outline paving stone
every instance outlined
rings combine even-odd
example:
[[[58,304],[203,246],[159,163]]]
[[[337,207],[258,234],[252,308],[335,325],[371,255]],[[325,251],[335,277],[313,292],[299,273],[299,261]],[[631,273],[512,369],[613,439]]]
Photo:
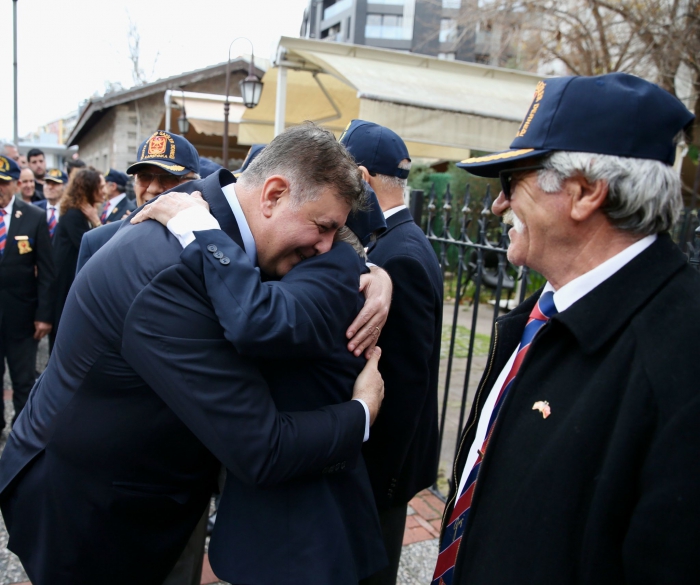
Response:
[[[413,543],[431,539],[434,538],[433,535],[421,526],[414,528],[406,529],[403,540],[403,545],[413,544]]]
[[[442,509],[437,509],[418,496],[411,500],[411,505],[418,515],[427,520],[437,519],[442,517]]]
[[[438,539],[432,539],[404,546],[400,562],[397,581],[398,585],[428,585],[431,581],[438,554]]]

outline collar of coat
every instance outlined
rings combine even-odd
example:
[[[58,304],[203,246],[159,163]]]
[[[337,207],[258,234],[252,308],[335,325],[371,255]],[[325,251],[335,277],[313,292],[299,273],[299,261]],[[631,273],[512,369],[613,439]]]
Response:
[[[565,311],[554,316],[551,321],[564,325],[577,340],[584,354],[592,354],[598,350],[622,328],[627,325],[632,318],[673,275],[687,266],[687,259],[673,242],[668,234],[660,234],[656,241],[617,272],[575,303]],[[516,339],[524,327],[530,312],[542,293],[542,288],[510,313],[498,319],[506,332],[506,337]]]

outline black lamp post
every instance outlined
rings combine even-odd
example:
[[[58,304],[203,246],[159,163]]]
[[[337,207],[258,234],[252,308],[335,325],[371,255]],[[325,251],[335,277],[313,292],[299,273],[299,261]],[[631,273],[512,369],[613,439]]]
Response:
[[[190,123],[186,115],[184,89],[182,92],[182,108],[181,113],[178,119],[178,127],[181,135],[183,136],[189,132],[190,127]]]
[[[244,37],[238,37],[232,41],[229,47],[227,67],[226,68],[226,87],[225,91],[226,95],[224,105],[224,124],[223,147],[223,167],[228,168],[228,133],[230,104],[228,99],[230,88],[230,70],[231,50],[232,44],[241,39],[248,41],[251,46],[251,58],[249,68],[249,75],[239,83],[244,105],[248,108],[253,108],[257,106],[260,100],[263,84],[260,79],[255,73],[254,60],[254,49],[251,41]]]

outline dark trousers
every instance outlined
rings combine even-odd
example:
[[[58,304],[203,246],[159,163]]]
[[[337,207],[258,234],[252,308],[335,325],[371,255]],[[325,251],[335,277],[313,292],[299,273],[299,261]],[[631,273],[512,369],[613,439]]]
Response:
[[[5,360],[7,360],[13,391],[13,400],[14,412],[13,424],[26,403],[30,392],[35,382],[36,374],[36,359],[38,342],[31,337],[22,339],[11,339],[5,331],[0,331],[0,379],[4,378],[5,368]],[[4,427],[4,402],[0,400],[0,412],[3,416],[0,427]]]
[[[195,528],[192,535],[174,567],[166,578],[162,585],[199,585],[201,581],[203,564],[203,560],[206,536],[206,529],[209,511],[209,505]]]
[[[394,507],[379,512],[379,517],[383,540],[389,561],[389,566],[371,576],[360,581],[360,585],[395,585],[397,580],[397,575],[401,554],[406,521],[407,507],[407,503],[402,506]]]

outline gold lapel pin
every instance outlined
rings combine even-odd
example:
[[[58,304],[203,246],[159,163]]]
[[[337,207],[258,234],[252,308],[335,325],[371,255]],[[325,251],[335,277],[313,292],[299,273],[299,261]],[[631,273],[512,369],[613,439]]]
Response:
[[[551,414],[551,409],[548,401],[538,401],[533,405],[532,410],[538,410],[542,415],[544,419],[548,418]]]

